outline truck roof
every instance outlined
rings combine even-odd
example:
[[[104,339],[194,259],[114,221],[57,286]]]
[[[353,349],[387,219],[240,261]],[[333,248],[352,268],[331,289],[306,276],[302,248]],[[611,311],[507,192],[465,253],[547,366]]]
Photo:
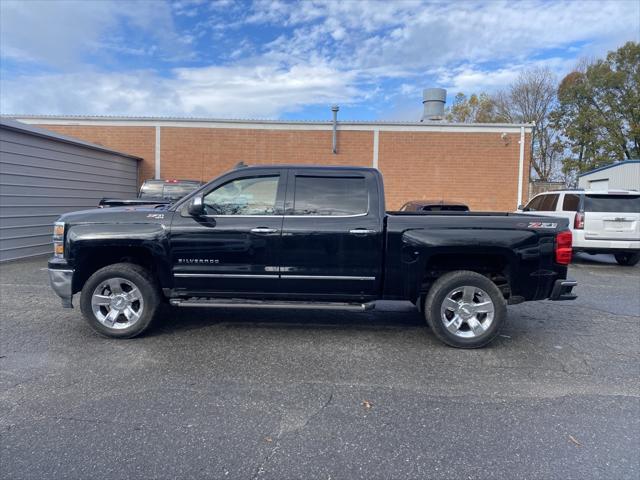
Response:
[[[175,179],[148,179],[143,182],[143,183],[148,185],[153,184],[167,184],[186,183],[196,184],[200,184],[204,183],[198,180]]]
[[[318,170],[347,170],[351,171],[355,170],[360,171],[373,171],[378,172],[378,169],[371,167],[336,165],[325,165],[303,164],[270,164],[266,165],[244,165],[237,168],[245,170],[258,169],[271,169],[269,168],[278,169],[282,168],[293,169]]]
[[[541,192],[537,195],[550,194],[570,193],[573,194],[600,195],[638,195],[640,191],[636,190],[616,189],[562,189],[560,190],[552,190],[544,192]]]

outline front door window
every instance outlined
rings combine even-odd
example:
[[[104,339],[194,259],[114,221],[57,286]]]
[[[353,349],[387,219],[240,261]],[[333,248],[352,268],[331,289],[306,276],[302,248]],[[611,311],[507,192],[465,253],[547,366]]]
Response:
[[[204,204],[207,215],[219,216],[232,215],[276,215],[276,202],[279,176],[259,176],[233,180],[215,189],[204,196]]]

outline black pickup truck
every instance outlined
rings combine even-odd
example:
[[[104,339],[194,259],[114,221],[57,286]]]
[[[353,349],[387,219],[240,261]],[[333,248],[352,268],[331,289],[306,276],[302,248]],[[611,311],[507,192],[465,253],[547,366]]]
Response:
[[[80,310],[94,330],[111,337],[130,338],[147,330],[163,301],[178,307],[236,307],[342,309],[365,310],[373,307],[376,300],[409,300],[417,305],[437,338],[452,346],[470,348],[485,346],[497,335],[506,318],[506,304],[542,299],[565,300],[576,298],[572,291],[577,282],[566,279],[571,256],[571,236],[566,219],[504,213],[452,212],[385,212],[383,176],[372,168],[292,166],[257,166],[238,169],[221,176],[169,207],[126,207],[81,211],[63,215],[54,226],[54,256],[49,262],[50,281],[65,307],[71,307],[73,294],[80,292]]]

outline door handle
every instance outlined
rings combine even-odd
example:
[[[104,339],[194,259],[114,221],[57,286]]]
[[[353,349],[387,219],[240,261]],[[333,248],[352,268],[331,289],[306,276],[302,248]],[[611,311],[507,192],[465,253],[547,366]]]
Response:
[[[351,234],[360,235],[364,235],[377,233],[376,230],[371,230],[363,228],[358,228],[349,230],[350,235]]]
[[[256,228],[252,228],[251,231],[253,233],[275,233],[279,231],[276,229],[265,227],[254,227]]]

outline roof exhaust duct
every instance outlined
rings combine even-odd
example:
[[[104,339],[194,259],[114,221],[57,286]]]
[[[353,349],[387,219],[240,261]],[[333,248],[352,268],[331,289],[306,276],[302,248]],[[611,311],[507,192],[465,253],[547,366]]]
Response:
[[[421,121],[423,122],[428,121],[441,121],[444,117],[444,109],[446,101],[446,96],[447,92],[446,89],[438,88],[423,89],[423,101],[424,109]]]

